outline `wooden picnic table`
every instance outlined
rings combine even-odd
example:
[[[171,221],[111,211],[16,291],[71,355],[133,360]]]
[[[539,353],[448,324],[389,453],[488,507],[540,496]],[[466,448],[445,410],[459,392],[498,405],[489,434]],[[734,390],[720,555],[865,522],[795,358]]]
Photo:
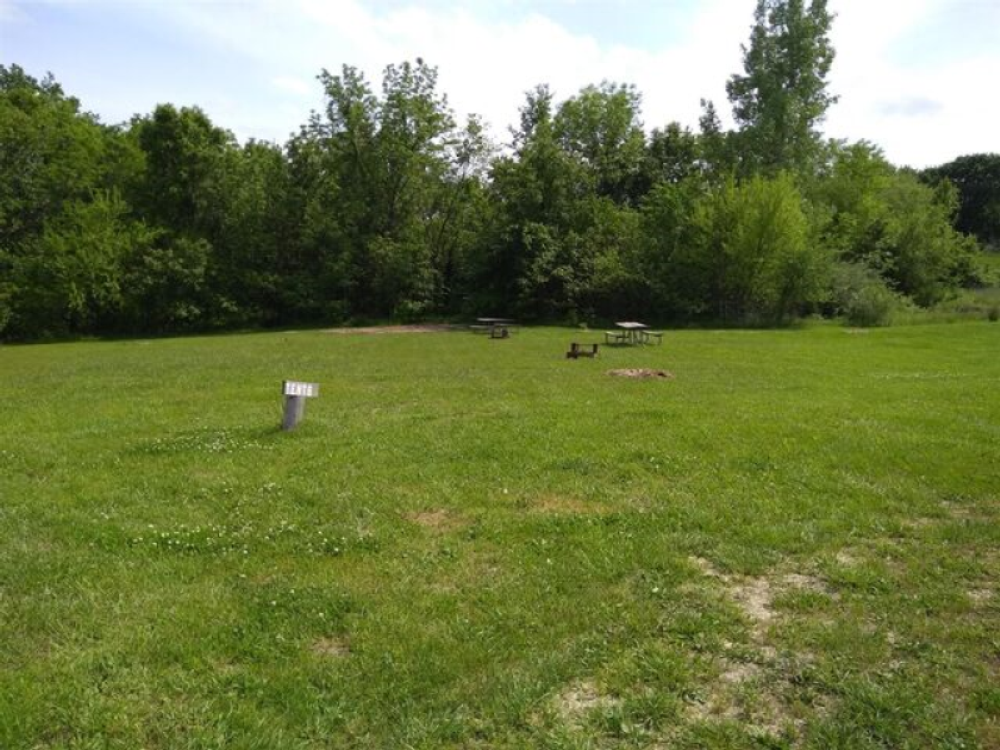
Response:
[[[648,326],[639,322],[633,321],[626,321],[622,322],[616,322],[615,325],[625,331],[629,341],[632,344],[638,343],[640,340],[639,336],[642,331],[648,328]]]
[[[490,333],[490,338],[509,338],[510,330],[515,323],[513,319],[490,317],[480,317],[476,319],[478,326],[472,326],[472,330],[484,330]]]

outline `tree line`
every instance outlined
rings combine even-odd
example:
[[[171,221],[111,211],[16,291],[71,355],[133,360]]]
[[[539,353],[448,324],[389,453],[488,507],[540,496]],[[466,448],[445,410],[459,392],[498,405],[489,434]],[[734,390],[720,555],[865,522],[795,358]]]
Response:
[[[759,0],[742,70],[727,82],[736,127],[724,129],[714,103],[705,100],[696,130],[673,123],[645,132],[639,92],[630,85],[602,82],[559,102],[546,85],[528,91],[508,144],[495,144],[477,116],[459,124],[438,86],[436,69],[420,59],[386,67],[378,90],[354,67],[320,74],[325,102],[285,144],[237,140],[196,107],[162,106],[125,124],[110,127],[88,112],[49,75],[38,80],[16,65],[0,66],[0,337],[19,340],[87,334],[151,333],[376,319],[410,320],[487,312],[537,320],[581,321],[622,316],[775,324],[809,313],[844,314],[859,323],[877,323],[899,300],[930,306],[964,284],[976,284],[975,253],[1000,237],[1000,157],[980,154],[922,174],[890,164],[876,145],[824,140],[819,126],[834,101],[826,80],[835,54],[828,37],[832,18],[822,0]]]

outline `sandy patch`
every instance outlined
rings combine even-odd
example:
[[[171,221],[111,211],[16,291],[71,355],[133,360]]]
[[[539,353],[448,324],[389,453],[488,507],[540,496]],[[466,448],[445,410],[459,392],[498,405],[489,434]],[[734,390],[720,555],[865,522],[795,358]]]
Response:
[[[452,331],[463,330],[458,326],[443,324],[416,324],[412,325],[396,325],[361,327],[344,327],[327,329],[323,332],[335,334],[354,334],[369,335],[392,334],[421,333],[438,333]]]
[[[468,522],[462,517],[450,511],[442,509],[417,511],[404,514],[405,519],[412,523],[434,531],[443,532],[466,526]]]
[[[670,371],[642,368],[626,368],[622,369],[614,369],[610,370],[605,373],[611,376],[639,379],[673,379],[674,375]]]
[[[757,578],[730,585],[730,593],[732,597],[746,616],[755,623],[755,635],[761,635],[760,628],[774,619],[775,615],[772,605],[774,594],[769,581],[764,578]]]
[[[989,589],[982,588],[978,589],[973,589],[966,592],[971,601],[976,605],[979,606],[987,604],[993,597],[993,592]]]
[[[724,584],[726,594],[740,609],[751,624],[751,637],[763,659],[762,664],[721,658],[719,676],[709,687],[708,693],[701,701],[687,705],[686,717],[689,722],[723,721],[737,721],[754,734],[775,737],[787,736],[794,740],[801,735],[803,720],[794,715],[793,710],[781,697],[781,688],[787,684],[783,677],[770,674],[768,665],[774,665],[778,658],[778,651],[768,643],[768,626],[779,617],[773,605],[777,596],[793,590],[804,590],[836,596],[823,581],[813,576],[799,573],[790,573],[751,577],[722,573],[703,557],[690,557],[689,562],[703,575]]]
[[[698,557],[690,557],[688,561],[704,575],[718,580],[725,584],[729,596],[739,607],[754,625],[753,633],[756,640],[762,641],[766,625],[777,617],[772,603],[776,597],[785,592],[792,590],[802,590],[829,595],[833,595],[824,582],[813,576],[797,573],[791,573],[770,577],[747,577],[724,574],[717,570],[708,560]]]
[[[556,494],[546,494],[537,498],[532,505],[532,509],[537,512],[547,514],[582,514],[599,512],[603,509],[576,497]]]
[[[684,718],[691,723],[722,722],[738,722],[753,735],[775,738],[788,734],[793,738],[800,734],[803,722],[793,716],[789,709],[773,691],[775,684],[767,678],[765,671],[757,665],[724,660],[717,680],[710,685],[707,694],[703,694],[699,701],[687,703]]]
[[[757,665],[750,663],[727,662],[724,669],[719,675],[719,679],[726,684],[737,685],[751,680],[761,675],[761,669]]]
[[[857,553],[852,550],[844,549],[838,551],[835,557],[836,562],[840,565],[847,568],[853,568],[859,564]]]
[[[589,712],[596,709],[608,709],[617,706],[621,701],[609,696],[601,694],[594,683],[590,681],[582,681],[572,685],[554,699],[554,707],[558,715],[567,723],[576,724]]]
[[[344,658],[350,655],[350,648],[346,639],[338,637],[327,637],[316,640],[311,646],[311,650],[317,655],[330,658]]]

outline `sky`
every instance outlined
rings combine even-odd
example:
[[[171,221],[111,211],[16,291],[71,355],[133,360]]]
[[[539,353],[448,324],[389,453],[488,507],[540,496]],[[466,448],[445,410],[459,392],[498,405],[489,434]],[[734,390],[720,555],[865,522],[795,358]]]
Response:
[[[675,120],[695,128],[702,98],[713,99],[721,113],[728,113],[724,82],[741,68],[741,45],[748,40],[755,0],[95,0],[0,0],[0,64],[19,64],[37,78],[51,71],[65,90],[107,123],[123,122],[162,103],[201,106],[215,122],[244,140],[252,137],[283,142],[324,102],[317,75],[324,68],[336,73],[346,64],[358,67],[378,89],[385,65],[421,57],[439,68],[439,84],[459,118],[473,112],[485,117],[498,144],[506,142],[527,90],[547,82],[561,100],[588,84],[609,81],[635,84],[643,98],[643,121],[648,130]],[[831,35],[836,54],[829,87],[839,98],[822,127],[828,137],[876,142],[893,162],[918,167],[940,164],[966,153],[1000,152],[1000,0],[827,0],[836,17]]]

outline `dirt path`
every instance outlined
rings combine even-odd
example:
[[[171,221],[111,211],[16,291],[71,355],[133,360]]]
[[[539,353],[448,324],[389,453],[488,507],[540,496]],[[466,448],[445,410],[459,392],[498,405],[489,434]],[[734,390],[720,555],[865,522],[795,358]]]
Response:
[[[346,327],[327,329],[323,332],[337,334],[353,334],[370,335],[416,333],[436,333],[461,330],[461,327],[447,324],[416,324],[412,325],[394,325],[363,327]]]

